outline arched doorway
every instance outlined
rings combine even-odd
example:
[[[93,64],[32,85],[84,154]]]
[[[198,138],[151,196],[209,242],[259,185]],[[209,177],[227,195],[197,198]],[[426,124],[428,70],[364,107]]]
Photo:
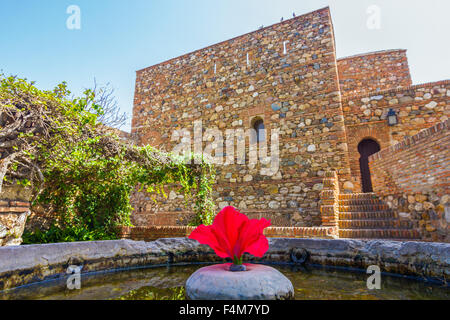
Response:
[[[360,154],[360,168],[361,176],[362,192],[364,193],[373,192],[371,177],[368,159],[370,155],[374,154],[380,151],[380,146],[375,140],[369,139],[365,139],[360,142],[358,146],[358,150]]]

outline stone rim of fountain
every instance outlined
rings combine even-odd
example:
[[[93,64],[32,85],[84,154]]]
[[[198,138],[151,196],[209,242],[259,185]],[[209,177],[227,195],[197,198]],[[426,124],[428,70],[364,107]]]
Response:
[[[83,265],[82,274],[114,270],[197,263],[224,263],[223,259],[217,257],[210,248],[195,241],[184,238],[166,238],[151,242],[123,240],[65,243],[0,247],[0,290],[36,283],[50,279],[57,279],[67,276],[66,271],[69,265]],[[244,260],[251,263],[304,264],[361,269],[365,271],[369,265],[378,265],[383,273],[400,274],[441,284],[448,284],[445,279],[450,278],[450,244],[412,241],[407,242],[383,240],[315,239],[269,238],[270,247],[265,256],[261,259],[245,255]],[[307,259],[303,261],[305,251]]]

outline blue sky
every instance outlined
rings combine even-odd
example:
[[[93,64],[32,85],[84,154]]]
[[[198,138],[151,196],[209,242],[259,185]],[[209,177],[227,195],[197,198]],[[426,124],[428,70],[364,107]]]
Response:
[[[72,0],[0,0],[0,68],[4,73],[17,75],[36,81],[39,88],[48,89],[63,81],[67,81],[71,90],[78,95],[84,88],[92,86],[95,78],[98,83],[112,83],[121,109],[131,115],[134,91],[135,71],[186,53],[257,29],[262,25],[266,26],[279,22],[281,17],[290,18],[294,10],[299,15],[330,5],[335,31],[338,57],[379,50],[403,48],[407,49],[412,78],[415,84],[450,78],[450,40],[448,42],[450,1],[444,0],[228,0]],[[69,30],[65,24],[69,16],[66,12],[69,5],[78,5],[81,10],[81,30]],[[367,29],[367,7],[377,5],[381,11],[380,29]],[[130,122],[122,129],[130,131]]]

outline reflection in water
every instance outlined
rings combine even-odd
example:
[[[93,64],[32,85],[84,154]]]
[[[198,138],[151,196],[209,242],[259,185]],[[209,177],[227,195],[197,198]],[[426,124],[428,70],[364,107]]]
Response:
[[[66,288],[66,279],[37,284],[0,293],[0,299],[45,299],[58,300],[73,299],[104,300],[109,299],[132,300],[183,300],[185,296],[184,285],[189,276],[201,266],[195,265],[160,268],[137,269],[117,272],[86,275],[82,275],[81,282],[81,290],[70,290]],[[398,277],[382,275],[381,290],[368,290],[366,283],[368,275],[362,272],[353,272],[346,270],[327,268],[304,268],[296,266],[275,266],[279,270],[291,280],[295,289],[295,299],[300,300],[320,299],[345,300],[367,300],[390,299],[400,300],[433,299],[449,299],[450,288]]]

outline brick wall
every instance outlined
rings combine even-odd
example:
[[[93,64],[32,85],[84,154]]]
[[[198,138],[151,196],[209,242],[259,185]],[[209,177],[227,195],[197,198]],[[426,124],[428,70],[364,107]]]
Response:
[[[338,60],[339,81],[341,93],[344,97],[359,95],[367,93],[380,91],[402,87],[407,87],[412,85],[408,62],[406,55],[406,50],[387,50],[343,58]]]
[[[330,171],[326,173],[323,184],[325,185],[321,193],[320,208],[321,212],[322,224],[324,226],[328,226],[337,227],[339,219],[339,197],[340,191],[338,178],[337,173],[333,171]]]
[[[450,242],[450,130],[450,120],[447,120],[408,138],[398,144],[383,150],[370,157],[370,165],[374,190],[387,204],[397,212],[400,218],[413,221],[415,227],[420,229],[421,237],[426,240]]]
[[[343,108],[345,119],[350,167],[354,191],[361,192],[361,188],[358,145],[363,139],[370,138],[379,143],[382,150],[398,143],[406,137],[413,136],[423,129],[428,128],[440,122],[447,120],[450,114],[450,80],[412,86],[405,88],[388,90],[376,93],[372,93],[343,99]],[[386,119],[387,113],[392,108],[398,116],[398,124],[394,126],[389,126]]]
[[[195,227],[179,226],[151,226],[147,227],[123,227],[121,233],[121,238],[126,239],[130,239],[138,241],[152,241],[163,238],[188,237],[191,232],[195,229]],[[337,230],[336,228],[328,227],[269,227],[264,230],[264,234],[268,237],[275,238],[336,238]]]
[[[263,119],[267,130],[280,129],[280,170],[273,176],[260,175],[260,164],[253,167],[246,165],[219,165],[214,197],[218,209],[226,205],[235,206],[251,217],[265,216],[279,226],[317,226],[321,224],[320,212],[318,203],[325,171],[332,169],[338,172],[343,184],[349,177],[346,138],[340,99],[332,24],[329,9],[325,8],[182,56],[137,72],[132,131],[137,136],[140,144],[149,144],[170,152],[178,142],[171,141],[172,134],[175,129],[187,128],[193,136],[193,121],[202,119],[203,128],[219,128],[223,133],[227,129],[249,129],[256,116]],[[139,225],[159,219],[154,215],[163,215],[162,219],[174,223],[175,216],[191,211],[190,205],[186,206],[178,194],[153,204],[144,193],[133,197],[133,204],[136,209],[134,221]],[[287,49],[284,54],[284,41]]]

